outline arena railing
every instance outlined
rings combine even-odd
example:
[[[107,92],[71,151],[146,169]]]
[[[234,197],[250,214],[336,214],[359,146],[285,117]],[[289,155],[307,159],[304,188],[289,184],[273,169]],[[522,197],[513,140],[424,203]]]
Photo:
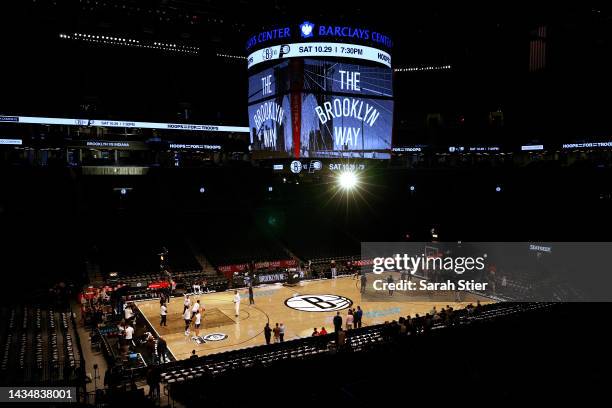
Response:
[[[311,338],[294,340],[279,344],[258,346],[247,349],[231,351],[161,366],[161,376],[164,386],[162,394],[170,401],[191,402],[198,400],[198,395],[194,394],[194,390],[199,390],[214,400],[215,396],[208,394],[215,391],[216,384],[227,384],[223,381],[234,381],[241,371],[274,366],[278,367],[288,360],[308,360],[316,363],[316,358],[323,358],[320,363],[325,364],[325,347],[323,353],[316,352],[317,347],[316,342],[325,339],[325,344],[333,344],[335,336],[331,334],[322,338]],[[382,347],[395,347],[398,351],[411,344],[418,339],[425,340],[431,336],[437,336],[454,333],[462,337],[461,332],[455,332],[468,327],[471,323],[488,322],[502,323],[508,318],[516,318],[530,312],[546,310],[551,304],[518,303],[520,304],[499,304],[483,306],[482,312],[476,316],[468,316],[466,311],[461,313],[460,326],[438,324],[435,331],[423,332],[417,336],[401,335],[397,322],[351,330],[347,336],[346,347],[328,347],[328,353],[358,353],[378,350]]]

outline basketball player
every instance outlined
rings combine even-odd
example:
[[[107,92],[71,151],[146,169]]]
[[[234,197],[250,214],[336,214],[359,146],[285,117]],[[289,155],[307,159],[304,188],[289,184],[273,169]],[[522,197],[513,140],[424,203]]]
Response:
[[[167,308],[165,304],[162,304],[160,307],[160,315],[161,319],[160,322],[160,326],[167,326],[167,321],[166,323],[167,315]]]
[[[198,299],[191,309],[192,314],[191,317],[192,321],[194,319],[195,315],[199,312],[200,308],[199,300]]]
[[[195,315],[195,333],[196,337],[199,337],[199,332],[201,321],[201,313],[199,309]]]
[[[187,307],[184,309],[183,318],[185,322],[185,336],[188,336],[190,332],[189,329],[191,321],[191,311],[189,307]]]
[[[234,299],[233,301],[235,305],[235,317],[239,317],[240,301],[241,300],[240,295],[236,289],[234,292]]]
[[[190,310],[191,305],[191,301],[189,297],[190,296],[186,294],[184,300],[184,313],[185,311],[186,310]]]

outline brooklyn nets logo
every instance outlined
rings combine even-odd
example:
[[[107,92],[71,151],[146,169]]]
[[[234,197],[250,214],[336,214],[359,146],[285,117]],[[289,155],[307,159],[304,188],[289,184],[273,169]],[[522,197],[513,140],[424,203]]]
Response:
[[[336,311],[348,308],[353,304],[352,300],[342,296],[325,294],[323,295],[300,295],[290,298],[285,301],[285,305],[296,310],[310,312],[327,312]]]
[[[302,168],[302,163],[299,161],[295,160],[291,162],[290,167],[291,171],[296,174],[300,173],[303,167]]]

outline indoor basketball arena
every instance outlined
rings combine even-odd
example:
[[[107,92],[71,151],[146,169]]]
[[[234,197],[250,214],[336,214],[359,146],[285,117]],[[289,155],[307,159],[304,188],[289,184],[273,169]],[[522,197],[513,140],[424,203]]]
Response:
[[[440,4],[349,1],[296,3],[284,0],[22,0],[3,3],[0,109],[0,255],[3,280],[0,301],[0,406],[152,407],[253,406],[391,406],[428,403],[504,405],[510,403],[601,402],[605,397],[606,337],[603,330],[612,295],[609,280],[612,189],[612,131],[607,94],[612,90],[612,8],[599,5]]]

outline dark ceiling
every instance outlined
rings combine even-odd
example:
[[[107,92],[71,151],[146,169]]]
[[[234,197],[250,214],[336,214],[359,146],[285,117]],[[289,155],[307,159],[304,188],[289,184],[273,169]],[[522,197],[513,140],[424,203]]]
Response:
[[[373,26],[392,35],[396,45],[394,56],[397,64],[420,64],[451,59],[458,63],[483,49],[504,48],[523,42],[531,30],[539,25],[551,25],[562,31],[576,30],[579,36],[605,32],[606,38],[599,36],[598,42],[610,42],[611,9],[594,8],[582,2],[575,6],[561,5],[549,6],[534,4],[518,5],[513,2],[491,2],[485,5],[456,3],[448,5],[426,4],[422,2],[372,1],[357,0],[347,1],[333,1],[311,0],[307,4],[291,1],[202,0],[198,1],[153,0],[15,0],[15,13],[2,13],[16,25],[23,38],[35,32],[48,35],[69,31],[130,35],[140,38],[182,42],[199,46],[205,55],[209,51],[239,54],[244,52],[244,44],[249,34],[270,26],[303,19],[348,22],[352,24]]]
[[[595,8],[581,1],[573,5],[545,5],[504,2],[441,5],[421,2],[373,1],[369,0],[333,1],[312,0],[307,3],[284,0],[247,1],[243,0],[16,0],[3,2],[2,29],[4,56],[2,66],[4,86],[0,101],[0,113],[66,116],[82,116],[85,109],[93,109],[86,114],[120,119],[179,120],[185,107],[193,111],[192,119],[239,124],[246,123],[247,74],[244,60],[221,57],[217,54],[244,55],[245,42],[249,35],[266,27],[304,19],[346,22],[356,25],[367,25],[390,34],[394,40],[393,58],[395,68],[440,64],[452,64],[452,72],[426,76],[397,74],[395,81],[396,106],[403,116],[430,111],[449,111],[459,116],[471,110],[491,111],[501,108],[511,117],[571,117],[575,114],[580,125],[582,116],[608,112],[608,105],[596,104],[593,100],[612,91],[611,69],[612,41],[612,8]],[[136,50],[132,48],[65,40],[59,34],[72,32],[128,37],[146,41],[169,42],[200,48],[196,56],[161,50]],[[533,30],[540,26],[548,28],[546,69],[534,79],[529,76],[529,45]]]

